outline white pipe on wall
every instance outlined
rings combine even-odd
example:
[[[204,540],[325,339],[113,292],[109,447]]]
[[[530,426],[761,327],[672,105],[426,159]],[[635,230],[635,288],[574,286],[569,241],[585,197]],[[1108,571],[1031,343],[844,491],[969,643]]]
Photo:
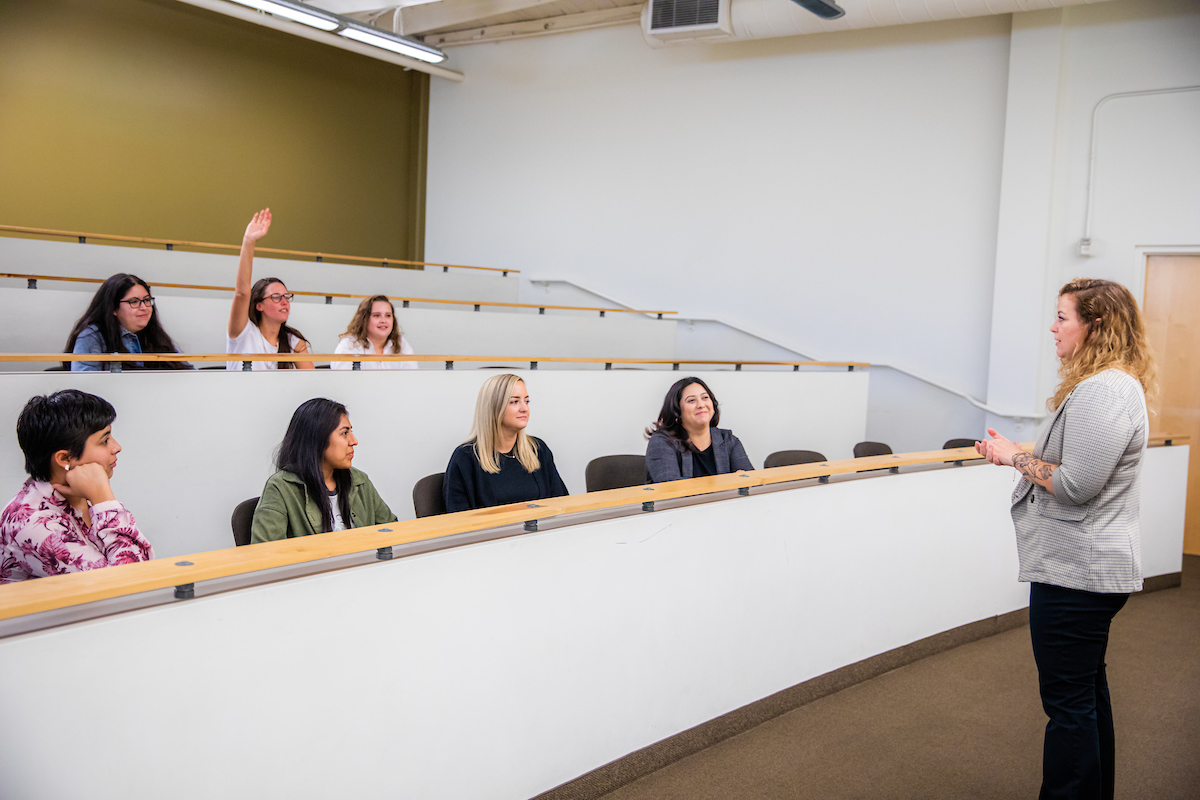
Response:
[[[1091,244],[1097,146],[1097,137],[1098,115],[1102,107],[1108,102],[1116,99],[1200,91],[1199,85],[1114,93],[1101,98],[1096,104],[1092,113],[1089,137],[1089,156],[1087,180],[1087,193],[1085,207],[1085,221],[1083,239],[1081,243],[1081,255],[1091,255],[1086,251]]]
[[[730,21],[734,34],[727,38],[707,40],[714,42],[723,42],[822,33],[1015,13],[1110,1],[1106,0],[856,0],[844,3],[845,15],[835,20],[826,20],[818,17],[791,0],[730,0]],[[662,42],[648,35],[646,40],[653,46],[662,46]]]

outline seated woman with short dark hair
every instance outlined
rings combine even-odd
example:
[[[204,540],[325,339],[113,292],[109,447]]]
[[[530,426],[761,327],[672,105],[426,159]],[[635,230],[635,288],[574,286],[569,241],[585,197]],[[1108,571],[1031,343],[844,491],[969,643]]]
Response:
[[[46,396],[35,396],[28,401],[17,420],[17,434],[29,477],[0,516],[0,584],[153,559],[153,548],[138,530],[132,514],[114,496],[109,482],[122,449],[111,433],[116,410],[102,398],[76,390],[65,390]]]
[[[555,466],[552,453],[543,441],[524,432],[530,417],[529,399],[525,383],[516,374],[497,374],[485,381],[478,394],[473,425],[468,441],[455,449],[448,464],[444,480],[444,496],[447,513],[568,495],[568,491]]]
[[[718,428],[720,410],[716,397],[701,378],[690,377],[677,381],[668,391],[657,421],[647,432],[649,439],[646,455],[647,476],[649,484],[754,469],[740,441],[729,430]]]
[[[276,456],[277,472],[268,480],[255,510],[251,532],[251,543],[256,543],[393,522],[398,520],[379,495],[366,474],[350,466],[357,443],[345,406],[330,399],[316,398],[303,403],[295,412]]]
[[[121,353],[178,353],[178,348],[161,325],[149,284],[132,274],[118,273],[103,281],[85,312],[74,325],[64,352],[78,354]],[[123,369],[193,369],[187,362],[138,361],[120,363]],[[106,369],[107,364],[97,361],[71,361],[70,371],[96,371]]]

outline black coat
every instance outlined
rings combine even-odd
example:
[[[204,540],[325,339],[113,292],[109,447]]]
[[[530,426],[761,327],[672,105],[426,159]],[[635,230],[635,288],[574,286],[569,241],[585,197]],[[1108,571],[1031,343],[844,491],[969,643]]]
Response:
[[[444,480],[444,497],[447,513],[501,505],[495,494],[499,483],[506,480],[505,472],[495,474],[484,471],[473,453],[473,443],[466,443],[456,448],[452,455],[446,470]],[[535,495],[518,499],[529,501],[569,495],[568,491],[555,466],[552,453],[542,440],[531,437],[536,445],[540,468],[531,474],[538,490]]]
[[[657,430],[652,434],[647,446],[646,461],[648,483],[657,483],[694,477],[693,466],[693,453],[689,450],[680,448],[668,434]],[[747,456],[740,440],[727,429],[712,428],[710,433],[718,475],[743,470],[754,470],[753,466]]]

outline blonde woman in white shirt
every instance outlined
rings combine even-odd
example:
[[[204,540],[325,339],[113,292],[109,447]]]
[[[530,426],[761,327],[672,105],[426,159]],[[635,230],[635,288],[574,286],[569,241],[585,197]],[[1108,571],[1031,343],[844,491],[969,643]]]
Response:
[[[287,324],[290,313],[290,303],[293,297],[283,282],[276,278],[263,278],[251,285],[253,258],[256,242],[268,232],[272,218],[269,208],[256,213],[247,227],[241,247],[239,263],[227,332],[227,354],[284,353],[309,353],[308,343],[300,332]],[[314,369],[313,362],[281,362],[253,361],[252,370],[269,370],[295,368]],[[242,361],[227,361],[227,370],[242,370]]]
[[[386,296],[377,295],[363,300],[358,307],[345,333],[341,334],[335,353],[340,354],[384,355],[399,354],[413,355],[413,350],[396,323],[394,306]],[[360,368],[364,370],[393,369],[417,369],[417,361],[362,361]],[[353,361],[335,361],[330,363],[332,369],[352,369]]]

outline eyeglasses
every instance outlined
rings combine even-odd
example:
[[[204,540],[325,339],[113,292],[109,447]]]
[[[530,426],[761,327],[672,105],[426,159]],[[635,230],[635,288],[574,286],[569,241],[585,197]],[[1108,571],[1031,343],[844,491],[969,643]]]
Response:
[[[263,299],[268,299],[274,302],[278,303],[284,300],[290,302],[295,297],[294,293],[287,293],[283,294],[277,293],[272,293],[274,294],[265,295]]]
[[[147,296],[143,298],[132,298],[120,301],[118,302],[126,304],[132,309],[136,309],[142,306],[153,307],[154,305],[154,298],[151,296]]]

